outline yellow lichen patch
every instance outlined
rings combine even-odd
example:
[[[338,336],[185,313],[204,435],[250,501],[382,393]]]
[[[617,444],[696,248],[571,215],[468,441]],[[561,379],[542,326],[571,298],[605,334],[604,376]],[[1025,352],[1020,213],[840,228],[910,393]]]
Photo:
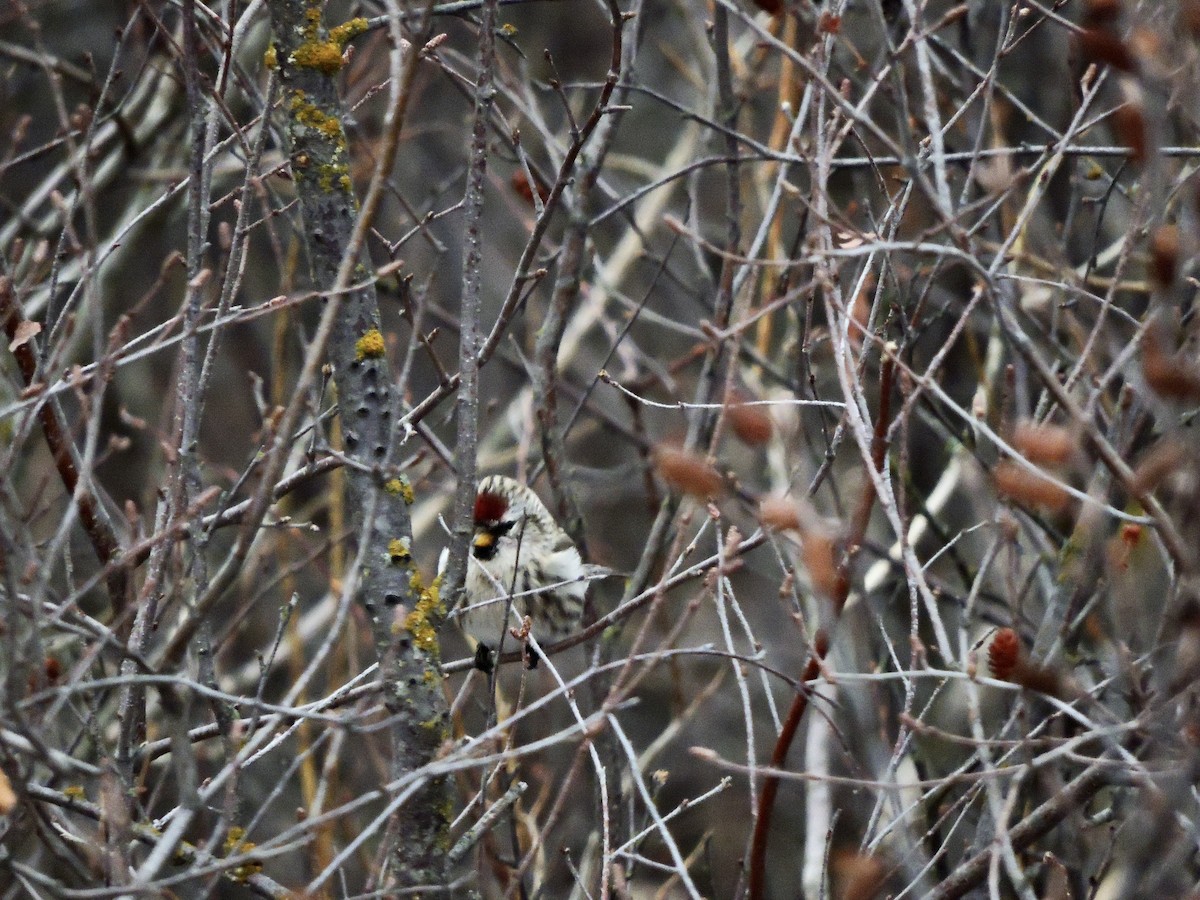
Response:
[[[348,190],[348,168],[345,164],[333,163],[318,167],[318,185],[320,189],[327,192],[333,189],[336,185],[344,190]]]
[[[245,829],[239,826],[231,826],[228,832],[224,844],[224,848],[227,853],[233,852],[241,847],[253,847],[253,844],[243,845],[242,842],[245,836]]]
[[[248,854],[256,847],[255,843],[244,840],[245,830],[239,826],[234,826],[230,828],[224,843],[225,854]],[[232,879],[239,882],[243,882],[262,871],[262,863],[254,860],[250,860],[232,869],[229,874]]]
[[[384,339],[379,329],[372,328],[359,338],[356,344],[356,358],[359,362],[366,358],[378,358],[384,356],[385,346]]]
[[[398,478],[389,479],[384,486],[387,492],[394,495],[400,495],[407,504],[411,505],[414,501],[415,497],[411,485],[406,478]]]
[[[337,73],[343,65],[342,48],[334,41],[321,41],[311,40],[303,43],[291,54],[290,61],[298,67],[312,69],[331,76]]]
[[[275,69],[278,64],[278,59],[276,49],[274,43],[271,43],[264,53],[263,60],[264,66],[269,69]]]
[[[444,612],[437,589],[432,587],[427,589],[423,587],[419,573],[414,571],[410,579],[410,587],[419,598],[414,610],[405,617],[404,627],[412,636],[417,647],[427,653],[434,654],[438,647],[436,630],[431,621],[431,616],[436,615],[441,616]]]
[[[344,139],[341,124],[337,117],[327,114],[317,106],[307,101],[305,92],[296,90],[288,104],[295,119],[299,124],[316,131],[327,139],[340,145],[344,143]]]
[[[366,31],[369,26],[368,19],[361,17],[356,17],[330,30],[329,38],[343,48],[348,41]]]
[[[304,30],[306,40],[291,54],[290,61],[298,67],[313,69],[330,76],[336,74],[344,64],[343,52],[348,41],[368,29],[367,19],[359,17],[351,20],[330,30],[327,39],[323,40],[318,39],[321,16],[319,8],[310,8],[306,13],[307,24]]]
[[[320,27],[322,14],[320,4],[318,3],[310,6],[305,12],[305,18],[307,23],[304,30],[305,37],[310,40],[316,37]]]
[[[391,562],[396,563],[409,558],[410,554],[407,542],[399,538],[391,540],[388,545],[388,554]]]

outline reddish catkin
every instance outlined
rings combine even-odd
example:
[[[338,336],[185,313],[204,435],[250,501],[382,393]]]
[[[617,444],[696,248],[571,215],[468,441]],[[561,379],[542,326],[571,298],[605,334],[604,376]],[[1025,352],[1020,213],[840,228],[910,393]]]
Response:
[[[845,900],[871,900],[879,896],[886,880],[887,867],[882,860],[875,856],[850,852],[844,852],[834,859],[834,868],[841,883],[840,896]]]
[[[1000,680],[1010,680],[1017,668],[1020,655],[1020,644],[1018,636],[1013,628],[999,628],[993,635],[988,646],[988,665],[993,677]]]
[[[804,530],[803,539],[803,560],[814,589],[830,598],[836,598],[838,594],[838,569],[836,560],[835,543],[832,537],[820,529],[812,528]],[[838,602],[844,602],[844,597]]]
[[[1107,64],[1123,72],[1133,72],[1136,68],[1136,59],[1123,40],[1109,30],[1102,28],[1087,28],[1076,34],[1076,37],[1081,55],[1086,62]]]
[[[662,478],[674,488],[702,499],[714,497],[721,493],[723,486],[723,480],[715,468],[702,456],[676,448],[660,445],[654,449],[653,457],[657,470]]]
[[[1069,461],[1075,450],[1077,443],[1070,431],[1059,426],[1049,425],[1040,425],[1024,422],[1015,427],[1012,440],[1013,446],[1032,462],[1045,465],[1061,465]]]
[[[793,530],[798,531],[802,530],[802,525],[799,508],[794,501],[786,497],[767,497],[760,500],[759,511],[759,518],[763,525],[771,529],[781,531]]]
[[[767,443],[773,435],[773,422],[762,406],[747,405],[745,396],[735,395],[726,409],[726,416],[732,431],[744,443],[749,446],[760,446]]]
[[[1167,224],[1155,229],[1150,241],[1150,252],[1151,260],[1150,273],[1155,284],[1161,289],[1169,288],[1173,284],[1178,266],[1180,250],[1180,236],[1178,226]]]
[[[995,630],[987,644],[987,660],[988,668],[994,678],[1016,684],[1027,689],[1062,698],[1070,693],[1069,684],[1057,671],[1029,660],[1023,651],[1018,635],[1014,629],[1006,627]]]
[[[533,190],[528,176],[524,170],[518,168],[511,177],[511,185],[516,193],[529,204],[533,205]],[[549,191],[539,180],[537,188],[539,198],[544,204],[549,196]]]
[[[1139,107],[1129,101],[1112,111],[1111,120],[1116,141],[1129,148],[1131,160],[1136,164],[1144,163],[1148,155],[1148,147],[1144,115]]]
[[[1028,506],[1043,508],[1051,512],[1060,512],[1069,504],[1070,496],[1064,488],[1042,476],[1033,472],[1010,460],[1003,460],[997,464],[993,471],[993,480],[998,493],[1010,499]]]
[[[1200,400],[1200,372],[1193,363],[1177,354],[1170,354],[1165,347],[1165,337],[1159,327],[1152,327],[1146,333],[1142,342],[1142,366],[1145,379],[1150,388],[1164,399],[1186,401]]]

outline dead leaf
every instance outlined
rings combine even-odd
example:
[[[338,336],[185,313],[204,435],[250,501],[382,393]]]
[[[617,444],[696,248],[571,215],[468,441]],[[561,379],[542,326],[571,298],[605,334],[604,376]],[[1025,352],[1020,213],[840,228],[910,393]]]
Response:
[[[25,320],[17,324],[9,346],[10,351],[14,351],[19,347],[28,342],[34,337],[41,332],[42,328],[41,324],[35,321]]]

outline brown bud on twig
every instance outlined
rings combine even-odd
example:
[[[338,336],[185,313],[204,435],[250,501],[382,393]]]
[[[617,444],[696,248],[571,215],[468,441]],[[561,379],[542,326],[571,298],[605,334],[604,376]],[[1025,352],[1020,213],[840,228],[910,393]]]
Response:
[[[1061,512],[1070,501],[1070,494],[1059,484],[1049,480],[1050,476],[1045,476],[1032,472],[1012,460],[1004,460],[997,464],[993,472],[993,481],[998,493],[1010,499],[1028,506],[1043,508],[1051,512]]]
[[[1152,279],[1159,289],[1169,288],[1174,281],[1178,267],[1180,248],[1180,237],[1178,227],[1168,223],[1156,229],[1151,238],[1150,243],[1151,267],[1150,271]]]
[[[698,454],[660,444],[653,452],[654,462],[660,476],[672,487],[702,499],[713,497],[721,493],[724,483],[719,473],[706,459]]]
[[[1051,425],[1039,425],[1024,421],[1016,426],[1013,433],[1012,444],[1023,456],[1032,462],[1045,465],[1061,465],[1067,463],[1075,452],[1077,444],[1073,435],[1063,427]]]
[[[1154,326],[1147,330],[1142,342],[1142,359],[1143,373],[1149,387],[1160,396],[1169,400],[1193,401],[1200,400],[1200,371],[1194,363],[1178,354],[1169,353],[1165,346],[1165,336],[1160,326]]]
[[[793,500],[785,497],[767,497],[760,500],[759,511],[759,519],[765,527],[780,531],[794,530],[801,531],[802,527],[799,508]]]
[[[838,855],[833,862],[834,870],[841,884],[840,897],[844,900],[872,900],[880,896],[885,884],[887,866],[876,856],[851,852],[845,852]]]
[[[1148,145],[1144,117],[1140,108],[1132,102],[1127,102],[1114,110],[1111,117],[1115,137],[1119,143],[1129,148],[1132,162],[1139,164],[1144,163],[1148,155]]]
[[[802,547],[801,556],[811,584],[814,590],[831,598],[836,596],[839,581],[837,560],[839,556],[838,540],[827,525],[803,502],[799,503],[788,497],[769,497],[761,500],[759,508],[759,521],[767,528],[779,531],[793,531],[799,533]]]
[[[1103,63],[1125,72],[1132,72],[1136,70],[1136,60],[1122,39],[1108,30],[1100,28],[1087,28],[1079,32],[1076,36],[1081,55],[1088,62]]]
[[[821,527],[814,527],[805,530],[803,534],[803,558],[813,589],[830,598],[837,598],[839,581],[836,548],[833,536]]]
[[[739,393],[732,393],[726,409],[727,419],[734,434],[744,443],[750,446],[757,446],[767,443],[773,434],[773,424],[769,415],[765,412],[763,407],[750,405],[746,402],[749,398]]]

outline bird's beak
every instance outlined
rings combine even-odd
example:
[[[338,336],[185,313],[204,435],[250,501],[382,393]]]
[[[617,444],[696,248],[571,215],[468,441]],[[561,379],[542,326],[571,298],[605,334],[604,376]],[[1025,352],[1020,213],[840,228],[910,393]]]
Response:
[[[490,547],[494,544],[495,540],[494,536],[490,532],[483,531],[478,533],[474,536],[473,543],[473,547],[477,549],[485,549]]]

